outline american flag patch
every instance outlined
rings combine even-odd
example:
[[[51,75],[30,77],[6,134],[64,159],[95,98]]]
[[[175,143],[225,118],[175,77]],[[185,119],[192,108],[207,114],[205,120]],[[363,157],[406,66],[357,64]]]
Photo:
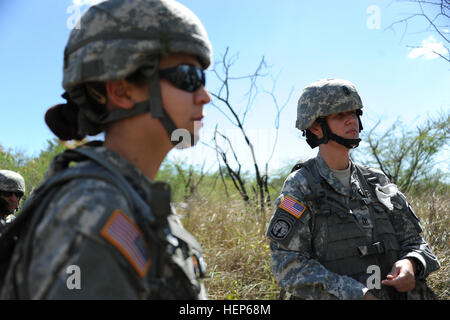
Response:
[[[101,230],[101,235],[115,246],[126,258],[136,270],[140,277],[145,277],[150,266],[151,261],[148,252],[148,248],[141,232],[131,219],[118,209],[116,209]]]
[[[285,210],[296,217],[296,218],[300,218],[303,213],[306,209],[306,206],[303,205],[289,196],[285,196],[281,202],[279,206],[281,208]]]

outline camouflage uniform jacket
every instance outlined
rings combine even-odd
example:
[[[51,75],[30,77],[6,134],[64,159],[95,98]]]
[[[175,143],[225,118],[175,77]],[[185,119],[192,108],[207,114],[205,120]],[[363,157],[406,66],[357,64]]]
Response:
[[[331,241],[327,228],[322,225],[315,225],[316,218],[320,214],[318,204],[321,200],[310,200],[314,191],[307,178],[307,168],[303,167],[299,170],[293,172],[287,177],[280,195],[276,202],[276,208],[267,230],[267,234],[269,238],[272,258],[272,269],[276,280],[283,289],[295,297],[302,299],[362,299],[367,289],[366,284],[356,280],[344,272],[340,273],[332,272],[323,265],[324,252],[330,254],[327,242]],[[416,279],[423,279],[431,272],[439,269],[439,263],[436,258],[431,252],[427,244],[419,234],[422,230],[418,219],[401,192],[397,192],[387,201],[393,205],[391,216],[395,217],[391,221],[398,246],[398,260],[405,258],[413,258],[417,266]],[[354,163],[350,161],[350,190],[346,189],[328,167],[319,153],[312,163],[320,175],[321,182],[326,182],[334,194],[334,198],[339,198],[343,204],[348,204],[351,198],[355,198],[358,193],[362,193],[360,178],[356,172]],[[369,240],[373,234],[374,222],[367,210],[362,207],[347,211],[347,215],[352,215],[356,223],[354,227],[363,230]],[[385,186],[389,184],[387,177],[380,171],[369,168],[365,168],[375,175],[380,186]],[[345,264],[341,269],[346,269]]]
[[[53,192],[51,197],[47,196],[40,206],[46,206],[44,214],[37,220],[32,220],[31,228],[16,246],[0,298],[61,299],[206,299],[206,293],[204,287],[199,280],[205,266],[200,253],[201,247],[192,236],[184,230],[174,213],[164,216],[165,225],[163,231],[161,225],[155,225],[156,212],[152,212],[151,204],[155,202],[153,183],[128,161],[118,154],[103,147],[88,148],[97,154],[102,161],[107,161],[128,183],[142,201],[137,206],[139,210],[132,206],[120,188],[104,179],[97,179],[98,173],[106,170],[92,160],[82,161],[77,165],[60,172],[70,172],[83,177],[71,179]],[[48,173],[50,179],[54,173],[51,167]],[[85,173],[97,173],[90,179]],[[78,287],[75,277],[77,269],[79,277]],[[170,256],[164,260],[160,258],[165,254]],[[108,177],[107,171],[104,176]]]

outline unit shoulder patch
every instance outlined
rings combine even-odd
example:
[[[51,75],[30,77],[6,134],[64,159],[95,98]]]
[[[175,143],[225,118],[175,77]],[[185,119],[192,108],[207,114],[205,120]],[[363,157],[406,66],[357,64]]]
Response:
[[[151,264],[148,247],[140,230],[136,224],[124,213],[120,210],[116,209],[100,231],[101,235],[121,252],[121,253],[130,263],[134,268],[140,277],[145,277]]]
[[[279,240],[281,240],[285,239],[292,227],[292,224],[288,219],[278,218],[273,224],[269,231],[272,238]]]

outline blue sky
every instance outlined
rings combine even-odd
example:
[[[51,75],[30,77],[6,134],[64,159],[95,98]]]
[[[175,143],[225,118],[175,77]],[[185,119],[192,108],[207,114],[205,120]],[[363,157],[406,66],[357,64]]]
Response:
[[[316,80],[324,78],[343,78],[354,82],[361,96],[364,106],[364,128],[370,128],[378,119],[382,119],[381,131],[400,118],[412,128],[427,118],[449,110],[450,92],[449,64],[442,59],[406,46],[432,45],[439,50],[441,40],[419,18],[411,20],[405,34],[402,24],[387,30],[390,24],[418,11],[415,5],[391,0],[380,1],[374,0],[310,1],[288,0],[179,0],[198,16],[205,26],[213,45],[215,62],[219,60],[227,48],[238,57],[232,69],[233,76],[245,75],[254,71],[262,56],[271,67],[270,72],[277,80],[275,95],[281,104],[293,93],[280,118],[280,129],[276,151],[271,164],[273,169],[286,163],[293,163],[298,159],[313,156],[318,151],[310,149],[295,127],[297,101],[303,87]],[[54,104],[62,102],[62,63],[63,51],[69,35],[76,7],[82,14],[87,8],[88,0],[17,0],[0,2],[0,69],[2,73],[0,80],[0,145],[10,150],[21,151],[29,155],[35,155],[47,145],[46,141],[54,137],[43,121],[45,111]],[[275,112],[269,96],[262,91],[271,89],[272,82],[268,78],[261,82],[260,92],[246,118],[246,127],[253,138],[257,158],[261,165],[266,161],[275,137],[274,124]],[[207,113],[202,130],[203,142],[210,143],[215,126],[236,139],[235,145],[245,164],[250,165],[251,159],[233,126],[213,106],[206,106]],[[208,167],[213,167],[217,156],[203,144],[189,150],[172,152],[170,157],[200,164],[206,158]],[[249,83],[241,80],[233,88],[233,100],[236,106],[246,105],[244,95]],[[208,72],[207,88],[213,90],[218,86],[213,74]]]

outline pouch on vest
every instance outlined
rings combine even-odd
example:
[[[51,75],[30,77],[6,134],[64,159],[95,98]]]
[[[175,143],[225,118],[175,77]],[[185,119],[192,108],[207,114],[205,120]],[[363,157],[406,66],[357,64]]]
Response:
[[[165,237],[168,247],[161,248],[161,255],[167,255],[167,249],[171,256],[164,259],[160,259],[160,264],[158,267],[161,273],[164,273],[164,268],[170,263],[177,271],[181,277],[187,277],[189,286],[184,286],[184,290],[193,298],[197,297],[201,290],[200,285],[197,278],[202,278],[206,273],[206,265],[201,254],[201,246],[197,241],[176,219],[171,208],[171,194],[170,185],[164,182],[155,182],[152,186],[152,200],[150,206],[155,215],[159,225],[162,227],[159,231],[164,233],[163,237]],[[172,284],[165,284],[167,288],[166,294],[170,295],[169,291],[173,290]]]

